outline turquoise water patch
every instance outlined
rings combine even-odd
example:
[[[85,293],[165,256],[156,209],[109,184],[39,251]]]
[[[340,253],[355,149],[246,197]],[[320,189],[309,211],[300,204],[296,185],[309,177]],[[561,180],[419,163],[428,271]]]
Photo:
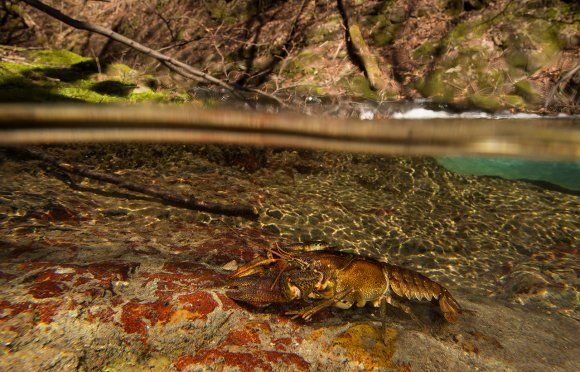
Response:
[[[574,191],[580,191],[580,162],[566,162],[540,161],[513,159],[504,159],[473,157],[440,157],[436,159],[439,164],[451,171],[467,175],[484,176],[498,176],[507,179],[519,179],[546,182]]]

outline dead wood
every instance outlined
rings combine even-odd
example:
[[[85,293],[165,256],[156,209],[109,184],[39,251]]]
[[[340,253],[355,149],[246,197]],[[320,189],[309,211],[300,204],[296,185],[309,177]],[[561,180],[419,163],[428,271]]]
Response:
[[[559,91],[563,92],[566,86],[572,78],[580,69],[580,63],[573,68],[569,71],[561,76],[558,80],[553,86],[547,96],[545,102],[544,109],[547,110],[553,102],[557,92]],[[576,100],[572,100],[573,103]]]
[[[128,46],[138,51],[158,60],[166,67],[184,77],[217,85],[242,98],[240,92],[251,92],[273,100],[284,107],[286,105],[282,100],[275,96],[257,89],[247,89],[244,87],[230,84],[187,64],[161,53],[109,29],[84,21],[80,21],[72,18],[53,8],[37,0],[23,0],[24,2],[50,16],[74,28],[96,33]]]
[[[363,37],[360,27],[357,23],[351,23],[351,16],[346,5],[342,0],[338,0],[337,3],[338,10],[342,18],[345,32],[347,47],[351,61],[365,74],[370,86],[374,90],[381,90],[385,89],[387,85],[385,79],[379,66],[376,58],[367,45]]]

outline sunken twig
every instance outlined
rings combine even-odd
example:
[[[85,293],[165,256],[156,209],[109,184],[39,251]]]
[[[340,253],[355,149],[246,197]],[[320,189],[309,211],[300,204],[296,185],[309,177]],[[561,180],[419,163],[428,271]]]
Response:
[[[197,200],[194,196],[185,196],[161,190],[123,179],[115,175],[103,173],[67,163],[40,151],[24,148],[12,148],[13,151],[27,157],[40,160],[57,168],[65,172],[72,174],[115,185],[121,188],[131,191],[136,192],[157,198],[170,205],[201,211],[230,216],[237,216],[254,219],[258,217],[258,214],[254,207],[243,205],[230,205]]]

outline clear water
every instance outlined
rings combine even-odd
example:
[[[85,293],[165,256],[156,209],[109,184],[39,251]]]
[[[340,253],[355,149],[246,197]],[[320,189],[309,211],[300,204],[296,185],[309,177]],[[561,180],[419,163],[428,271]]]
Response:
[[[438,157],[437,162],[449,170],[466,175],[485,176],[498,176],[506,179],[536,181],[545,182],[547,187],[551,185],[558,186],[565,189],[561,191],[580,191],[580,162],[572,162],[560,161],[562,162],[513,159],[506,159],[474,157]]]
[[[360,310],[334,312],[310,324],[287,323],[283,316],[274,320],[276,309],[231,312],[220,288],[229,267],[248,261],[255,253],[275,245],[299,241],[325,240],[342,249],[418,270],[447,287],[461,303],[480,312],[448,327],[430,321],[434,335],[423,335],[407,318],[394,316],[390,326],[398,329],[398,360],[418,368],[460,369],[467,366],[486,369],[574,369],[574,345],[578,345],[580,204],[577,193],[579,163],[501,159],[413,156],[384,156],[310,150],[205,145],[118,144],[112,145],[70,145],[28,146],[50,156],[81,167],[180,195],[193,195],[201,201],[254,206],[259,218],[231,217],[167,205],[160,200],[105,183],[64,172],[47,163],[27,158],[7,148],[0,148],[0,331],[2,360],[42,364],[31,357],[39,347],[52,347],[61,363],[81,342],[85,366],[133,365],[167,367],[201,351],[265,355],[278,340],[291,340],[286,351],[305,359],[314,368],[333,370],[352,362],[352,356],[329,359],[326,353],[352,323],[369,321]],[[223,346],[229,332],[254,327],[261,318],[260,346]],[[194,321],[177,317],[201,313],[206,302],[219,301],[221,310]]]
[[[130,180],[183,194],[192,194],[202,200],[255,206],[260,213],[257,221],[166,206],[153,199],[80,177],[73,185],[64,175],[38,162],[3,156],[1,186],[1,237],[18,243],[56,239],[82,243],[81,261],[89,259],[92,250],[100,250],[104,238],[108,245],[122,247],[127,241],[144,242],[138,248],[168,253],[182,246],[194,246],[201,243],[184,233],[182,223],[186,221],[246,231],[261,231],[273,241],[282,238],[286,241],[326,240],[346,250],[381,258],[422,271],[433,278],[468,292],[526,303],[530,302],[577,318],[578,307],[578,241],[580,225],[578,196],[545,188],[528,182],[489,177],[468,176],[449,171],[429,157],[405,158],[320,152],[305,150],[259,150],[241,147],[146,145],[81,145],[77,146],[57,146],[41,149],[55,157],[107,173],[114,173]],[[54,208],[71,211],[77,216],[73,222],[40,218]]]

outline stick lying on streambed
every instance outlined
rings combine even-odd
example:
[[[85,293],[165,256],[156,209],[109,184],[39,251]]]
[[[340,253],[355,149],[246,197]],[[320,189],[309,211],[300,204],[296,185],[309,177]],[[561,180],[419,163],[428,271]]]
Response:
[[[179,207],[208,212],[222,215],[237,216],[253,219],[258,218],[258,212],[254,207],[243,205],[231,205],[200,201],[193,196],[185,196],[171,193],[126,180],[116,176],[95,171],[70,164],[42,152],[26,148],[14,147],[10,147],[11,152],[27,157],[40,160],[68,173],[115,185],[121,188],[157,198],[168,204]]]

